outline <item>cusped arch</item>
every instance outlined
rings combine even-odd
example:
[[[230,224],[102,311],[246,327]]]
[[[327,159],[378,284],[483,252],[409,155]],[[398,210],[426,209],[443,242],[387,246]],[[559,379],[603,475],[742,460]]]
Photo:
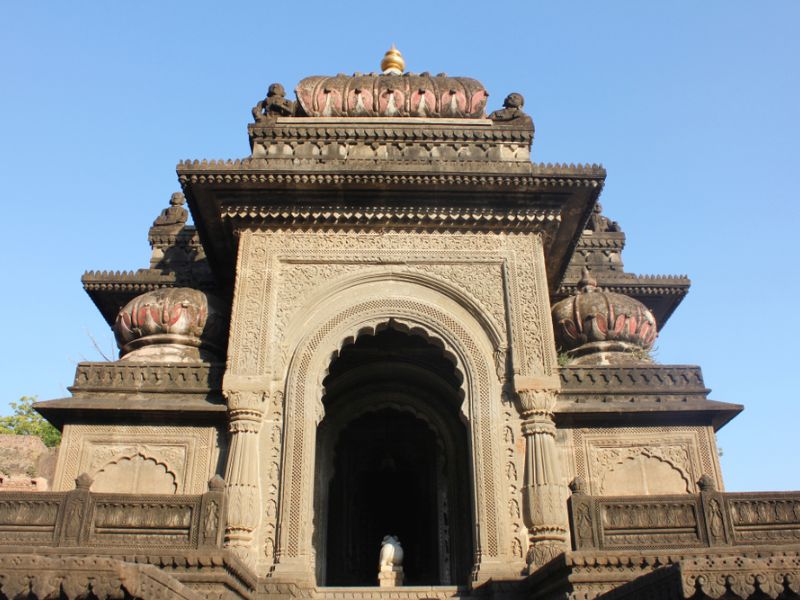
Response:
[[[282,495],[280,505],[278,562],[313,562],[312,537],[316,427],[322,417],[322,382],[332,360],[344,347],[365,333],[373,333],[383,327],[393,327],[418,335],[442,347],[447,356],[451,356],[460,374],[471,443],[473,471],[473,503],[476,508],[475,547],[477,556],[496,557],[505,545],[501,539],[503,531],[497,509],[500,490],[497,478],[499,415],[491,400],[500,396],[499,383],[492,367],[495,348],[484,327],[461,305],[428,288],[417,297],[396,292],[404,288],[387,289],[383,283],[379,289],[364,283],[360,301],[340,303],[335,310],[320,310],[306,319],[307,333],[294,348],[287,368],[284,400],[285,436]]]
[[[178,486],[177,476],[164,461],[140,451],[121,453],[99,468],[94,475],[91,489],[96,492],[135,493],[147,490],[153,493],[168,494],[173,494],[177,492]]]
[[[663,456],[645,451],[638,454],[622,457],[611,464],[606,472],[602,474],[600,489],[601,493],[612,495],[674,494],[692,493],[692,485],[688,475],[678,466]]]

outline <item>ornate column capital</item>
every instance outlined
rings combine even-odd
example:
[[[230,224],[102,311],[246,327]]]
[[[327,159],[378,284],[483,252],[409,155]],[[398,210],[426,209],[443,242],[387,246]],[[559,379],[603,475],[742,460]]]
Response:
[[[556,376],[518,376],[513,380],[517,399],[517,408],[521,416],[526,419],[540,417],[550,419],[555,409],[557,395],[560,390],[560,379]]]
[[[240,390],[223,390],[223,395],[227,401],[229,411],[232,417],[241,413],[243,417],[250,413],[260,416],[264,413],[269,394],[264,391]]]

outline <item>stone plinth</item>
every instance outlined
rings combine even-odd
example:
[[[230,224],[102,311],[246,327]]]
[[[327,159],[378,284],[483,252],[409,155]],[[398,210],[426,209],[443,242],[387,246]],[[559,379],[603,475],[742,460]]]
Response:
[[[380,567],[378,578],[379,587],[399,587],[403,585],[404,577],[403,566],[387,566],[385,565]]]

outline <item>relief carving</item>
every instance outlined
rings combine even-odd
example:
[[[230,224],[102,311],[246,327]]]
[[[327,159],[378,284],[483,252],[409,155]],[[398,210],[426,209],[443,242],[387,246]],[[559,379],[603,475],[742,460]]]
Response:
[[[74,478],[82,471],[97,479],[92,491],[106,490],[112,479],[119,480],[119,490],[146,490],[158,489],[160,493],[204,493],[208,480],[213,474],[220,449],[217,429],[211,426],[131,425],[69,425],[65,429],[54,481],[54,490],[72,490]],[[148,481],[156,483],[157,488],[148,488]]]
[[[708,434],[707,427],[688,427],[621,427],[566,430],[571,437],[574,456],[575,474],[587,481],[589,493],[608,495],[627,495],[681,493],[694,493],[698,492],[697,481],[701,473],[708,473],[717,486],[721,487],[718,464],[712,453],[716,448],[712,434]]]

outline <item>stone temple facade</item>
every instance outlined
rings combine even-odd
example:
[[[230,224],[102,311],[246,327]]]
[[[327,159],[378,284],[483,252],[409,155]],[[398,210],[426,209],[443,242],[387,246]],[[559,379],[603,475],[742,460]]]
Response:
[[[249,157],[231,162],[186,160],[176,167],[181,188],[150,228],[151,264],[135,272],[86,272],[83,286],[117,335],[120,360],[78,365],[71,397],[39,403],[37,409],[64,432],[51,490],[0,493],[0,599],[204,598],[437,599],[489,596],[508,598],[796,598],[800,592],[800,493],[724,493],[714,433],[743,408],[710,399],[699,367],[652,363],[648,350],[690,286],[686,277],[636,275],[623,270],[624,232],[598,205],[606,173],[601,166],[531,163],[534,124],[517,93],[487,115],[488,93],[476,79],[405,72],[401,55],[392,49],[377,73],[302,78],[292,101],[279,83],[253,109]],[[384,536],[396,536],[400,543],[381,547]]]

